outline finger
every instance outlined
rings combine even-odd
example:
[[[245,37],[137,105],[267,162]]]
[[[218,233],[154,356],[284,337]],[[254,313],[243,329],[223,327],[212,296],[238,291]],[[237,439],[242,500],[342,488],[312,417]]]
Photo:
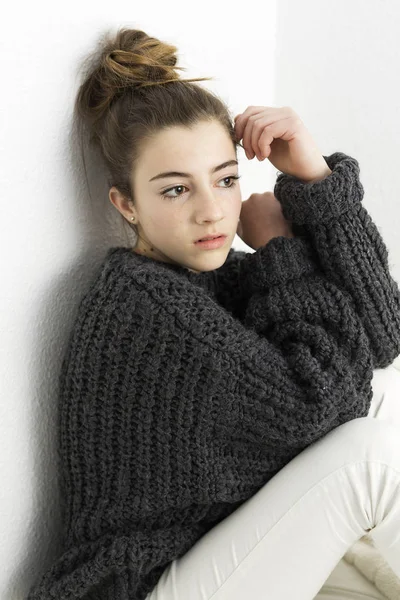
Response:
[[[262,117],[257,120],[252,130],[252,146],[259,160],[263,160],[268,157],[271,151],[270,146],[274,139],[281,138],[285,140],[289,140],[294,129],[294,123],[297,116],[289,106],[282,109],[271,109],[263,113]]]
[[[261,150],[262,155],[266,158],[270,155],[272,142],[276,139],[281,139],[285,141],[289,141],[292,138],[294,129],[294,117],[288,117],[263,127],[261,134],[258,140],[258,144]]]
[[[277,120],[289,118],[291,117],[298,118],[297,114],[290,106],[278,107],[255,106],[251,105],[242,113],[235,116],[235,130],[237,134],[238,140],[242,139],[247,120],[250,116],[262,113],[265,116],[269,118],[268,124],[272,123]]]
[[[259,111],[255,111],[247,117],[243,134],[243,145],[245,149],[247,158],[252,159],[255,155],[260,160],[264,160],[263,149],[259,144],[259,140],[262,130],[265,126],[273,123],[279,119],[286,118],[283,116],[287,114],[286,110],[272,107],[263,107],[263,110]]]
[[[234,129],[235,133],[236,141],[239,142],[241,138],[239,136],[239,131],[237,123],[238,123],[238,119],[240,116],[240,114],[237,114],[234,118]]]
[[[254,119],[251,134],[251,139],[250,143],[253,151],[259,160],[264,160],[265,156],[264,147],[260,143],[261,136],[266,124],[266,117],[262,115],[262,117]]]
[[[259,139],[259,143],[261,150],[261,156],[264,158],[268,158],[271,152],[271,145],[273,141],[279,137],[278,132],[279,134],[280,129],[274,124],[263,129],[263,131]]]
[[[243,135],[243,146],[245,150],[246,155],[249,160],[253,159],[255,155],[252,145],[252,135],[254,124],[254,119],[250,116],[247,121],[246,124]]]
[[[264,106],[248,106],[244,112],[240,114],[235,117],[235,129],[237,140],[240,141],[243,136],[244,130],[246,126],[248,118],[253,114],[256,114],[266,109]]]
[[[256,114],[261,112],[266,108],[262,106],[249,106],[242,114],[238,115],[236,121],[235,125],[235,129],[237,134],[238,141],[240,141],[243,137],[244,132],[248,119],[252,114]]]
[[[239,135],[237,124],[237,120],[240,115],[236,115],[234,119],[235,119],[234,130],[235,134],[235,138],[237,142],[240,142],[241,137]]]
[[[240,114],[235,117],[236,122],[236,126],[239,134],[243,134],[243,131],[247,121],[251,116],[262,115],[269,118],[269,123],[273,122],[280,119],[295,115],[294,111],[289,107],[278,107],[255,106],[250,106],[243,112],[245,113]]]

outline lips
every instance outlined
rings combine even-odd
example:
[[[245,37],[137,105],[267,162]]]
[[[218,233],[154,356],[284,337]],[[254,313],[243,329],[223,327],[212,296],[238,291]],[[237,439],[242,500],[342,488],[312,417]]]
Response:
[[[214,239],[220,237],[226,237],[225,234],[221,233],[215,233],[217,234],[213,234],[207,235],[203,237],[196,240],[196,242],[201,241],[209,240],[210,239]]]

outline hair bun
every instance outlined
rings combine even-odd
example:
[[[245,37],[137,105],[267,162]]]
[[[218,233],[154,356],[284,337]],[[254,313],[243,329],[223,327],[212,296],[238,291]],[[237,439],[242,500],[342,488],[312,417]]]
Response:
[[[179,79],[175,69],[183,69],[175,66],[177,62],[177,47],[150,36],[143,31],[122,28],[113,39],[107,41],[104,48],[104,72],[110,76],[110,84],[118,91],[125,87],[142,87]]]
[[[84,80],[78,91],[76,104],[78,113],[93,132],[94,138],[101,133],[101,123],[111,104],[129,90],[180,80],[176,70],[185,68],[175,66],[177,62],[177,47],[150,36],[141,30],[125,28],[120,28],[115,35],[107,31],[100,39],[96,51],[88,55],[82,66]]]

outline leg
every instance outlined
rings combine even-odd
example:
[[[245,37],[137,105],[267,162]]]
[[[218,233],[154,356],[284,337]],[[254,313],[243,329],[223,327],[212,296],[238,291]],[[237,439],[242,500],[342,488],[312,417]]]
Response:
[[[146,600],[244,600],[242,598],[284,600],[311,600],[318,592],[347,550],[370,529],[376,546],[396,574],[400,575],[400,462],[399,427],[389,421],[366,417],[350,421],[336,428],[307,448],[290,462],[251,498],[199,540],[186,554],[168,565],[154,590],[148,596]]]

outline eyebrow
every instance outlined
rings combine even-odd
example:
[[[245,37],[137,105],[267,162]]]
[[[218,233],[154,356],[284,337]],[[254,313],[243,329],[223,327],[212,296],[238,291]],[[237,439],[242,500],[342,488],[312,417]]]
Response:
[[[167,172],[163,172],[151,178],[148,182],[158,179],[170,177],[181,177],[190,178],[191,176],[190,174],[176,171],[171,171]],[[225,162],[211,169],[209,173],[214,173],[227,167],[234,165],[238,165],[238,161],[233,159]]]

